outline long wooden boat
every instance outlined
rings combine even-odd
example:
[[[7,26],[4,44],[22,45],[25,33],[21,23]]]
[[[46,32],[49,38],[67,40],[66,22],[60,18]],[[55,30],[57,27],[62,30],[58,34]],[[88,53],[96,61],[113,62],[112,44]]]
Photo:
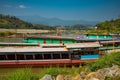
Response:
[[[99,54],[99,47],[100,47],[99,43],[95,42],[93,43],[83,43],[67,44],[38,44],[34,44],[34,47],[32,42],[32,46],[28,45],[29,44],[23,46],[23,43],[9,43],[5,43],[5,45],[12,45],[14,44],[14,46],[0,46],[0,67],[22,67],[29,66],[33,67],[44,66],[62,66],[67,65],[65,66],[75,65],[84,64],[86,62],[93,62],[97,59],[98,59],[100,55]],[[15,47],[15,44],[19,44],[17,45]],[[4,44],[3,42],[2,45]]]

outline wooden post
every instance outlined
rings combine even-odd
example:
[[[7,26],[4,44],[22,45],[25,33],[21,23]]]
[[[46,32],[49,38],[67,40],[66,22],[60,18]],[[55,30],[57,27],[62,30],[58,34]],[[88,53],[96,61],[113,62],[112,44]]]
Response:
[[[8,57],[6,53],[5,57],[7,61],[8,59]]]
[[[42,54],[42,58],[44,59],[44,54]]]
[[[60,39],[60,44],[62,44],[62,39]]]
[[[44,44],[46,44],[46,38],[44,38]]]
[[[100,55],[100,51],[98,47],[98,52]]]
[[[71,53],[69,53],[69,59],[71,59]]]
[[[53,53],[51,53],[51,59],[53,59]]]
[[[84,55],[86,51],[86,48],[84,48]]]
[[[62,54],[60,52],[60,59],[62,59]]]
[[[32,57],[33,55],[33,60],[35,60],[35,55],[33,53]]]
[[[15,52],[15,60],[17,60],[17,54]]]
[[[26,55],[24,53],[24,60],[26,60]]]

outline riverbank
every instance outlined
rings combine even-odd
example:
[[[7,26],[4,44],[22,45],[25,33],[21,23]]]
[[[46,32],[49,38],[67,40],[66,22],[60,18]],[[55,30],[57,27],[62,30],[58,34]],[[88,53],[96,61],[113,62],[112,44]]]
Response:
[[[78,67],[74,67],[74,66],[70,68],[66,67],[61,68],[59,67],[53,67],[38,69],[36,69],[38,73],[34,73],[31,68],[27,68],[21,69],[23,68],[19,69],[21,68],[15,70],[15,71],[7,73],[7,75],[0,75],[0,80],[120,80],[120,68],[116,65],[114,65],[111,67],[99,69],[98,70],[94,72],[88,71],[88,69],[84,67],[84,68],[80,66]]]

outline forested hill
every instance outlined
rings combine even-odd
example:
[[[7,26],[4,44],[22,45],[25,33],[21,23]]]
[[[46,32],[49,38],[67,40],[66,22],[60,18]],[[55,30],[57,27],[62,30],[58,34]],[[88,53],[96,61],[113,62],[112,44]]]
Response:
[[[0,28],[13,29],[54,29],[51,27],[46,25],[38,24],[34,25],[31,23],[26,22],[22,20],[21,20],[18,18],[14,16],[6,15],[0,14]]]
[[[95,25],[97,26],[99,30],[105,30],[109,32],[120,32],[120,17],[119,19],[108,21],[106,21],[102,23]]]
[[[45,25],[41,24],[34,24],[21,20],[18,18],[14,16],[0,14],[0,28],[9,29],[36,29],[47,30],[45,29],[50,30],[54,30],[58,27],[62,27],[58,25],[54,26]],[[86,25],[76,24],[77,25],[65,26],[61,26],[64,27],[64,29],[77,30],[82,30],[91,29],[91,26]]]

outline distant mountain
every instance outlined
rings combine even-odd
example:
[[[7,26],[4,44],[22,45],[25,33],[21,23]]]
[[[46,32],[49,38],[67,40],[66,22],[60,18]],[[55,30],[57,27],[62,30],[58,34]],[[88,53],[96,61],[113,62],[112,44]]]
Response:
[[[79,20],[64,20],[57,18],[47,18],[36,15],[33,16],[16,16],[19,17],[21,19],[26,21],[29,22],[36,24],[43,24],[53,26],[57,25],[68,26],[78,24],[87,25],[91,25],[92,26],[100,22],[95,21],[91,21]]]
[[[55,28],[47,25],[39,24],[34,24],[33,26],[33,24],[26,21],[22,20],[15,16],[6,15],[0,14],[0,28],[7,29],[39,29],[46,30],[46,29],[50,30],[54,30]],[[42,20],[43,20],[43,19],[42,18]]]
[[[61,27],[58,25],[62,25],[64,28],[68,29],[81,30],[92,29],[92,26],[90,26],[94,23],[90,22],[83,21],[77,20],[63,20],[56,18],[52,18],[50,19],[38,16],[31,16],[21,17],[21,19],[17,18],[19,17],[13,16],[0,14],[0,28],[13,29],[40,29],[44,30],[46,29],[50,30],[54,30],[58,27]],[[37,24],[32,24],[32,23],[36,23]]]

